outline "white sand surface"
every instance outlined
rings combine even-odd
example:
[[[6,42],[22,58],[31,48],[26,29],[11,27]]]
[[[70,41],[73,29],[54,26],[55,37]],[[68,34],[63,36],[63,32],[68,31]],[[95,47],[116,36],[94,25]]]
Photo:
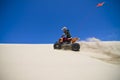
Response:
[[[81,47],[80,51],[74,52],[76,51],[66,50],[54,50],[53,48],[53,44],[0,44],[0,80],[120,80],[120,42],[80,42]]]

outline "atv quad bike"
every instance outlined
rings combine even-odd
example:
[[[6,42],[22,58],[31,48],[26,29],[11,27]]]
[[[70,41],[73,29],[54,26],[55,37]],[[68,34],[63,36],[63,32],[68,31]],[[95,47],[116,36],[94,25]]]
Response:
[[[53,48],[54,46],[54,49],[63,49],[61,48],[66,49],[70,49],[74,51],[79,51],[80,47],[80,44],[75,42],[79,40],[79,38],[72,38],[65,40],[63,39],[65,38],[61,38],[54,44]]]

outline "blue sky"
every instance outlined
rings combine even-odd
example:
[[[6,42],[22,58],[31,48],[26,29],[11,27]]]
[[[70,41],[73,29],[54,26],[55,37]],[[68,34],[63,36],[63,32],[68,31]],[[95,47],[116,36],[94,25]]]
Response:
[[[120,39],[120,7],[119,5],[120,1],[116,0],[105,0],[104,3],[105,2],[104,6],[96,8],[97,3],[102,2],[104,0],[1,0],[0,3],[0,43],[53,43],[60,37],[62,33],[61,28],[64,26],[68,27],[71,33],[72,37],[78,37],[82,39],[80,40],[84,40],[90,37],[95,37],[105,41],[119,41]]]

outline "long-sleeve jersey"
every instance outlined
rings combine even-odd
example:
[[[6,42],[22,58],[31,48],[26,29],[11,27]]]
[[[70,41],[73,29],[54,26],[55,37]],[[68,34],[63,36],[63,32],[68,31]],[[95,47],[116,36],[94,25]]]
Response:
[[[68,30],[64,31],[64,32],[66,36],[66,38],[71,38],[71,34],[70,34],[69,30]]]

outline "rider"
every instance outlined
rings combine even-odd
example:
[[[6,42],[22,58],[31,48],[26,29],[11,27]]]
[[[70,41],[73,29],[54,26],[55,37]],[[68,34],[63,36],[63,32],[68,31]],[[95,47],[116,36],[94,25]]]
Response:
[[[63,31],[66,37],[67,38],[71,38],[71,35],[68,29],[66,28],[68,27],[63,27],[61,30]]]
[[[67,43],[71,42],[71,38],[72,38],[70,33],[68,29],[66,28],[68,27],[63,27],[61,30],[65,33],[61,36],[62,38],[61,37],[62,41],[63,42],[69,42]]]

